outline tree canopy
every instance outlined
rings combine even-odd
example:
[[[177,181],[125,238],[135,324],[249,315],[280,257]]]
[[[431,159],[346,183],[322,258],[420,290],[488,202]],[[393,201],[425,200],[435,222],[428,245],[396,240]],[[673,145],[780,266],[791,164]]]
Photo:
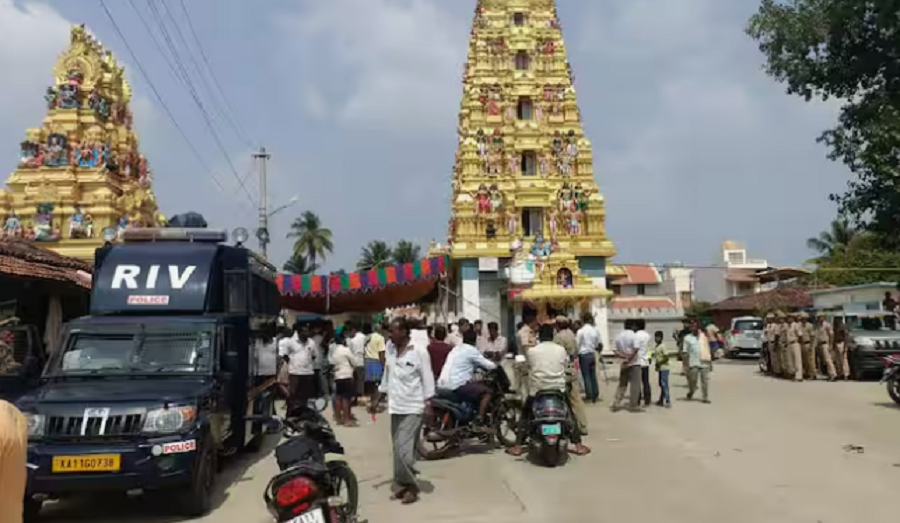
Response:
[[[366,246],[362,248],[361,254],[357,266],[357,270],[368,270],[390,264],[392,261],[392,250],[386,242],[379,240],[374,240],[369,242]]]
[[[320,218],[314,213],[310,211],[304,211],[299,218],[294,219],[287,237],[295,240],[294,242],[292,258],[305,257],[309,267],[318,268],[318,262],[325,259],[327,255],[333,252],[332,230],[323,227]]]
[[[394,262],[398,264],[407,263],[412,263],[418,261],[421,257],[421,247],[418,245],[406,240],[400,240],[395,246],[392,251],[392,258]]]
[[[829,259],[846,250],[857,236],[857,232],[849,223],[845,218],[838,218],[831,222],[830,230],[821,232],[818,237],[812,237],[807,240],[807,247],[818,252],[820,256],[814,260],[816,262]]]
[[[289,273],[302,275],[305,274],[311,274],[315,272],[318,267],[312,265],[306,255],[298,254],[294,253],[283,265],[283,270]]]
[[[897,177],[900,172],[900,39],[900,20],[898,4],[893,0],[763,0],[759,12],[750,19],[747,30],[765,56],[767,74],[787,85],[787,92],[811,99],[839,99],[842,105],[836,126],[822,134],[818,140],[828,146],[830,159],[842,161],[854,175],[845,193],[831,195],[842,213],[864,228],[881,236],[885,246],[900,248],[900,194]]]

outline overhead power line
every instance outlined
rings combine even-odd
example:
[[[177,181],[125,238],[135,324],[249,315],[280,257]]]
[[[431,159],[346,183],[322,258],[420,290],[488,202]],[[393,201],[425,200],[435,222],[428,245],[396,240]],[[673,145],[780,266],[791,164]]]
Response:
[[[215,184],[224,192],[225,188],[205,161],[198,151],[174,116],[165,100],[159,92],[128,42],[125,36],[104,0],[100,0],[100,4],[118,36],[122,41],[128,53],[165,113],[172,124],[180,134],[182,138],[198,161],[211,177]]]

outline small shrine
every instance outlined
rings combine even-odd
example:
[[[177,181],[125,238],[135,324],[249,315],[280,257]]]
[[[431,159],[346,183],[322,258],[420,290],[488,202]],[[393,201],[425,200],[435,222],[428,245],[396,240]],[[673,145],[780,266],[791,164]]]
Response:
[[[459,143],[452,175],[452,208],[447,237],[448,249],[457,268],[461,316],[501,322],[509,334],[524,310],[531,308],[542,317],[591,311],[605,336],[606,314],[606,262],[616,251],[605,230],[605,202],[594,179],[591,141],[585,136],[577,103],[572,68],[569,63],[554,0],[479,0],[475,11],[467,61],[462,75],[463,91],[458,127]]]
[[[141,154],[130,107],[132,92],[121,67],[110,52],[102,47],[82,24],[71,28],[70,47],[59,57],[53,72],[54,80],[44,93],[48,113],[40,127],[27,130],[16,169],[6,181],[6,189],[0,189],[0,210],[4,215],[2,236],[42,242],[44,246],[63,255],[92,261],[95,249],[104,242],[103,231],[109,228],[120,234],[127,227],[154,226],[165,219],[158,211],[152,188],[152,172],[145,157]]]

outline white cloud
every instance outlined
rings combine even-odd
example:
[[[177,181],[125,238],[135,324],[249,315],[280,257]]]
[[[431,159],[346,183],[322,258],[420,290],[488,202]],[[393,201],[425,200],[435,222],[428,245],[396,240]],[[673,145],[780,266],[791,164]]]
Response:
[[[283,23],[283,28],[299,40],[294,45],[328,52],[328,60],[341,71],[335,74],[315,74],[305,75],[309,82],[314,82],[314,92],[328,91],[332,94],[342,89],[346,92],[339,102],[338,116],[348,126],[367,129],[415,128],[438,129],[453,124],[454,116],[440,100],[457,99],[461,96],[461,74],[466,55],[467,25],[441,8],[437,3],[426,0],[330,0],[326,2],[306,2],[300,14]],[[316,115],[321,107],[307,100],[306,109]],[[303,68],[310,71],[310,63]]]

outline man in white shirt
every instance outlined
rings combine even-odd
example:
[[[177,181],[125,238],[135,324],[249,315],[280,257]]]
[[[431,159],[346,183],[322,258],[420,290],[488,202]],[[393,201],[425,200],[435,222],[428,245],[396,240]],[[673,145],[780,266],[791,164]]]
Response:
[[[491,390],[486,384],[473,380],[476,369],[493,370],[497,368],[496,364],[486,358],[474,345],[477,341],[477,335],[474,329],[467,329],[463,335],[464,343],[452,349],[448,355],[437,384],[438,388],[453,391],[458,398],[465,402],[478,405],[478,419],[480,428],[486,430],[490,429],[485,424],[485,415],[491,399]]]
[[[555,335],[554,325],[546,324],[539,328],[539,343],[527,351],[525,355],[529,371],[529,386],[530,394],[524,403],[517,433],[517,444],[506,452],[517,456],[525,452],[523,447],[527,440],[534,399],[539,392],[556,391],[566,397],[568,402],[566,373],[569,365],[569,355],[564,347],[552,341]],[[590,449],[582,444],[580,431],[576,421],[569,437],[573,445],[572,452],[578,455],[583,455],[589,453]],[[572,404],[567,407],[572,411]]]
[[[612,408],[614,412],[619,410],[626,391],[630,388],[629,407],[631,411],[640,411],[641,364],[640,353],[636,337],[634,320],[628,319],[625,323],[625,327],[615,339],[615,352],[623,361],[619,373],[619,382]]]
[[[295,325],[295,332],[293,336],[282,340],[279,344],[279,355],[288,366],[289,378],[289,405],[288,412],[307,407],[310,400],[316,397],[317,387],[315,373],[315,362],[317,354],[317,346],[314,340],[309,337],[309,326],[305,324]]]
[[[644,319],[635,319],[635,342],[638,348],[638,357],[640,361],[641,371],[641,380],[642,384],[641,397],[645,407],[649,407],[652,396],[651,386],[649,377],[650,363],[650,347],[651,337],[646,330],[646,323]]]
[[[417,448],[420,435],[423,414],[430,414],[430,403],[435,391],[434,377],[427,347],[419,346],[411,342],[409,325],[403,317],[391,321],[390,340],[386,348],[386,362],[383,377],[378,389],[379,395],[388,394],[388,408],[391,418],[391,428],[394,460],[393,473],[396,491],[392,496],[407,504],[418,500],[419,490],[415,477],[415,464],[418,453]],[[375,407],[379,402],[380,397],[376,397],[369,408],[371,413],[375,414]]]
[[[583,378],[585,390],[586,400],[595,403],[600,399],[600,392],[597,377],[596,358],[596,354],[601,342],[599,333],[594,326],[594,318],[591,313],[587,312],[582,316],[583,326],[576,332],[576,342],[578,350],[579,367]]]
[[[345,324],[346,344],[353,354],[356,361],[361,363],[356,367],[354,377],[354,384],[357,395],[356,402],[364,395],[365,373],[364,359],[365,357],[366,337],[354,322],[348,322]]]

